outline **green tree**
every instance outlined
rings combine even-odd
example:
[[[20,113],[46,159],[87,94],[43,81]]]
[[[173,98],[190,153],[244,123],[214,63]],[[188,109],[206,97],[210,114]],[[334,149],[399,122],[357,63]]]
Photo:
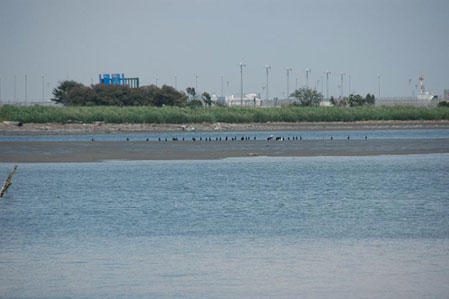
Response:
[[[70,100],[68,96],[70,91],[74,88],[77,87],[83,87],[83,84],[73,81],[66,80],[66,81],[59,82],[59,86],[53,89],[52,94],[55,96],[51,100],[57,103],[59,103],[65,105],[69,105]]]
[[[212,104],[212,102],[210,94],[206,92],[203,92],[202,97],[202,99],[205,104],[210,107]]]
[[[300,101],[299,102],[301,106],[319,106],[324,96],[315,89],[313,89],[306,87],[304,87],[294,91],[290,96],[295,98]]]
[[[350,107],[361,106],[365,105],[367,100],[360,95],[356,94],[350,94],[346,99],[346,101]]]
[[[95,105],[116,106],[123,106],[138,105],[138,103],[133,102],[131,88],[127,86],[121,85],[112,84],[108,85],[100,84],[96,84],[98,85],[93,86],[94,96],[93,102]]]
[[[196,92],[194,87],[187,87],[186,90],[187,94],[189,98],[190,99],[194,99],[196,96]]]
[[[95,93],[93,89],[89,87],[83,86],[78,86],[71,89],[67,96],[68,102],[67,100],[66,105],[75,106],[91,106],[96,105],[95,100]]]
[[[439,101],[437,105],[437,107],[449,107],[449,101],[445,100],[441,100],[443,101]]]
[[[166,85],[163,85],[161,89],[154,95],[154,105],[159,107],[164,105],[169,106],[175,106],[173,105],[182,106],[186,101],[186,96],[185,94],[178,91],[174,88],[170,86]]]
[[[370,106],[374,106],[375,104],[375,98],[374,93],[372,96],[371,94],[367,94],[365,98],[366,102],[366,104]]]

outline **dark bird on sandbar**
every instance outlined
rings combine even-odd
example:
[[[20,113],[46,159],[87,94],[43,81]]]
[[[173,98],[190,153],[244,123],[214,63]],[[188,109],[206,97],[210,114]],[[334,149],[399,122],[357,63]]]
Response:
[[[351,139],[350,138],[350,136],[347,136],[347,140]]]

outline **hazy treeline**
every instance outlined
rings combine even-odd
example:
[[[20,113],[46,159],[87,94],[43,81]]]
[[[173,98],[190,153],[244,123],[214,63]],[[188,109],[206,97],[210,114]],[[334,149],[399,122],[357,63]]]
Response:
[[[212,123],[216,122],[231,123],[263,122],[340,121],[387,120],[449,120],[449,109],[436,107],[389,106],[373,107],[355,107],[351,108],[339,107],[297,107],[291,106],[278,108],[274,107],[266,108],[234,107],[213,107],[209,108],[201,107],[196,108],[167,106],[159,108],[150,106],[128,107],[107,106],[79,107],[17,106],[5,105],[0,108],[0,121],[10,121],[42,123],[51,122],[67,123],[72,122],[84,122],[88,123],[97,122],[120,123],[194,123],[207,122]]]

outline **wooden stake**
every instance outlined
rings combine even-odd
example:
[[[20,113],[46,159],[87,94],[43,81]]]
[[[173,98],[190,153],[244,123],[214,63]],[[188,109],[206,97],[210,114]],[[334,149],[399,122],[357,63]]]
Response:
[[[18,166],[16,164],[15,166],[12,171],[11,171],[7,177],[7,178],[0,192],[0,197],[3,197],[4,193],[6,192],[8,188],[12,183],[12,177],[14,174]]]

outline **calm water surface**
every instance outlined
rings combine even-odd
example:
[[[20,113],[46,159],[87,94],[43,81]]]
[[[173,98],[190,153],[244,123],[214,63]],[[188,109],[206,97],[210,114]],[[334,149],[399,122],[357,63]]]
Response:
[[[449,294],[449,196],[447,190],[447,180],[449,173],[449,154],[399,156],[275,158],[244,158],[207,161],[111,161],[99,163],[20,164],[7,197],[0,200],[0,297],[216,297],[389,298],[447,298]],[[1,163],[2,178],[13,165]]]
[[[166,137],[169,140],[174,137],[180,139],[191,140],[193,136],[197,139],[202,138],[211,138],[215,140],[215,138],[235,137],[240,138],[244,136],[253,138],[255,137],[259,140],[264,140],[271,135],[282,137],[301,137],[306,140],[314,140],[329,139],[331,135],[335,139],[346,139],[348,135],[353,139],[364,139],[366,135],[370,139],[415,139],[444,138],[449,138],[449,129],[415,129],[405,130],[400,130],[318,130],[296,131],[241,131],[193,132],[157,132],[139,133],[87,134],[69,135],[65,134],[59,135],[35,135],[29,136],[25,135],[19,136],[0,135],[0,141],[89,141],[93,138],[98,141],[123,141],[127,138],[133,141],[144,141],[148,138],[149,141],[165,140]]]

